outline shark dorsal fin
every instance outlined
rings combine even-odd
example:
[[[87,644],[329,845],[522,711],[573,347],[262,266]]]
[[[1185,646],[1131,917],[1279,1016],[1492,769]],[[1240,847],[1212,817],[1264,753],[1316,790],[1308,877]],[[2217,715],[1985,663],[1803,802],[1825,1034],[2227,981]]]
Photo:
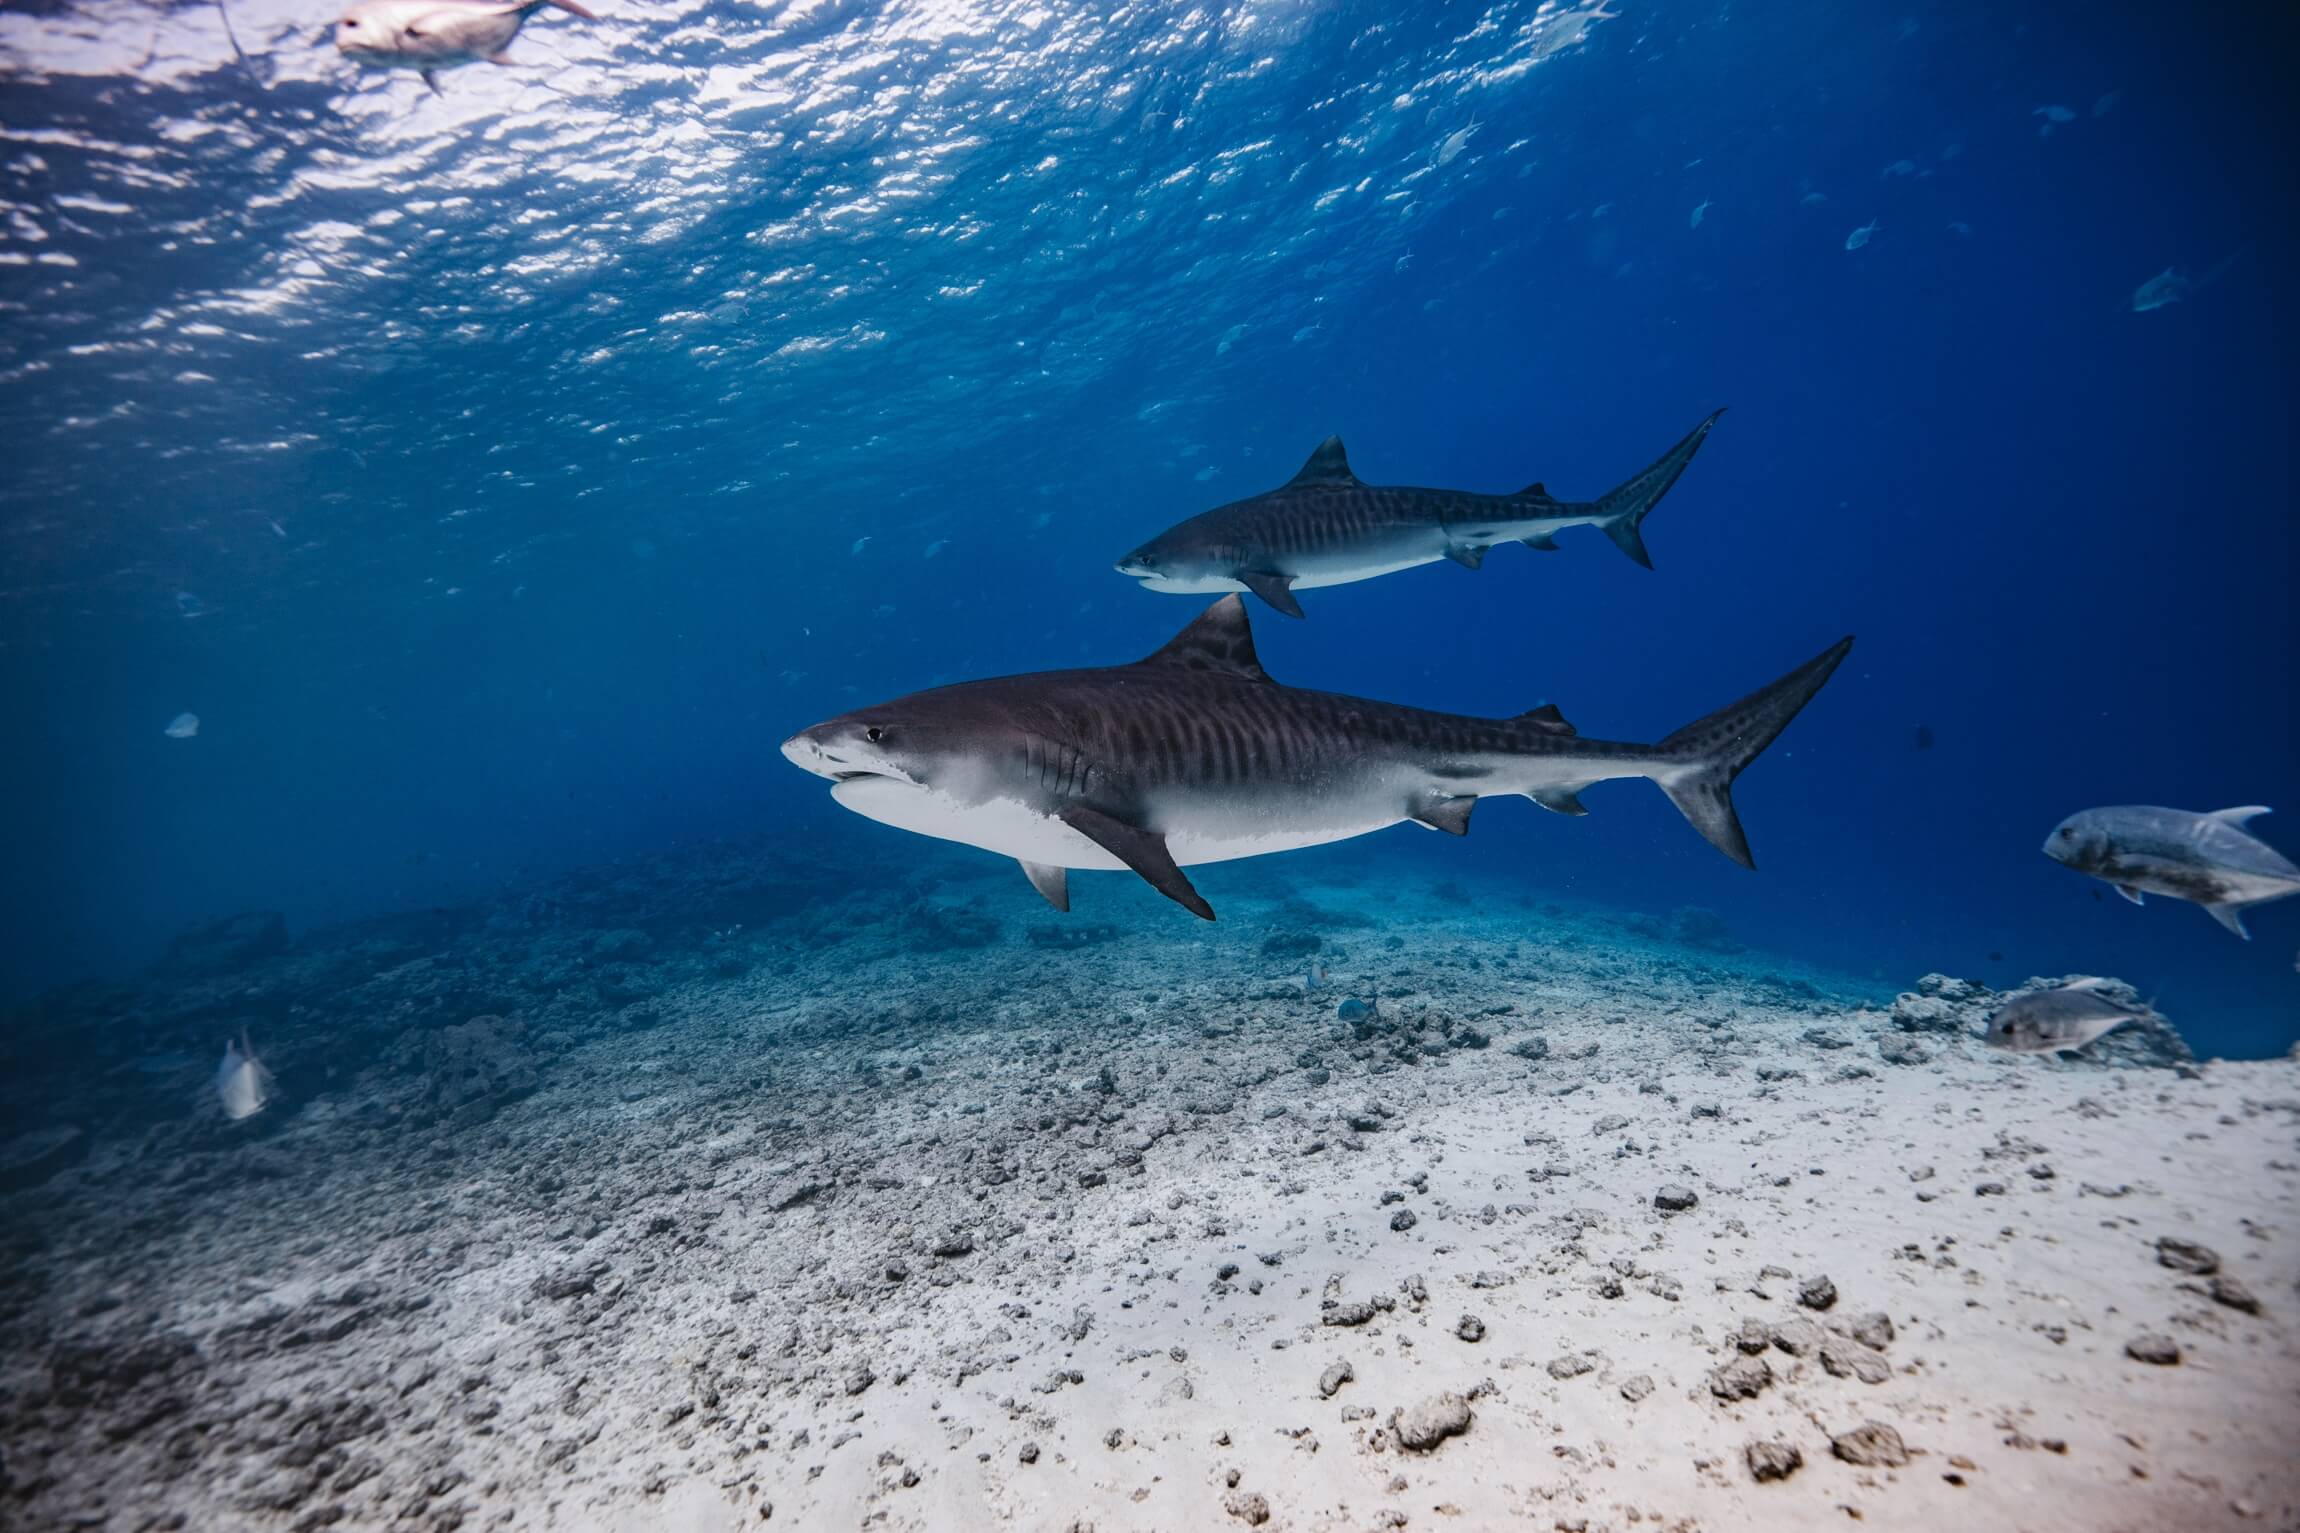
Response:
[[[2241,829],[2250,819],[2272,812],[2267,806],[2254,805],[2235,807],[2208,812],[2207,817]]]
[[[1243,597],[1234,594],[1223,597],[1203,612],[1160,649],[1140,663],[1147,665],[1172,666],[1225,674],[1263,683],[1270,680],[1258,661]]]
[[[1359,482],[1350,469],[1342,440],[1339,436],[1330,436],[1310,456],[1301,470],[1289,483],[1289,487],[1320,485],[1351,485]]]

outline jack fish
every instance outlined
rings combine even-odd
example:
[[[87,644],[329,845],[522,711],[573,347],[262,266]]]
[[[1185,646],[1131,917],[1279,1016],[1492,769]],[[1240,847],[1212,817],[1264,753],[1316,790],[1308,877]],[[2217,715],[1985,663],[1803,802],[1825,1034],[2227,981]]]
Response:
[[[2053,860],[2116,886],[2126,899],[2139,905],[2147,892],[2195,902],[2226,928],[2249,941],[2242,917],[2246,908],[2300,893],[2300,868],[2243,828],[2250,819],[2271,812],[2257,804],[2204,813],[2152,806],[2119,806],[2086,810],[2066,819],[2050,834],[2042,850]]]

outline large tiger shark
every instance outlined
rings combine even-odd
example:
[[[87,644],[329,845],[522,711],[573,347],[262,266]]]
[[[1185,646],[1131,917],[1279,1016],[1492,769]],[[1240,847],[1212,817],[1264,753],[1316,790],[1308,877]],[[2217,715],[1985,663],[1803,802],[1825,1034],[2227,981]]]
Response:
[[[1554,552],[1558,533],[1573,527],[1596,526],[1641,567],[1653,567],[1640,531],[1643,519],[1677,481],[1723,411],[1715,411],[1652,465],[1594,502],[1554,500],[1539,481],[1514,494],[1490,495],[1450,490],[1367,485],[1353,475],[1338,435],[1321,444],[1296,476],[1278,489],[1225,505],[1182,522],[1118,561],[1116,569],[1156,591],[1191,595],[1248,590],[1288,616],[1304,616],[1294,590],[1357,582],[1447,558],[1477,570],[1491,547],[1508,541]]]
[[[1709,842],[1742,866],[1755,866],[1730,796],[1731,784],[1823,685],[1851,647],[1850,637],[1762,689],[1649,745],[1585,739],[1550,704],[1505,720],[1460,716],[1280,685],[1259,665],[1242,597],[1221,598],[1153,655],[1128,665],[1021,675],[945,686],[842,715],[789,738],[781,749],[794,764],[833,781],[832,796],[848,809],[898,828],[1015,857],[1034,886],[1057,910],[1069,910],[1068,869],[1131,870],[1200,918],[1215,917],[1182,868],[1350,839],[1406,820],[1461,835],[1481,797],[1518,794],[1562,815],[1584,814],[1578,794],[1593,783],[1632,776],[1653,780]]]

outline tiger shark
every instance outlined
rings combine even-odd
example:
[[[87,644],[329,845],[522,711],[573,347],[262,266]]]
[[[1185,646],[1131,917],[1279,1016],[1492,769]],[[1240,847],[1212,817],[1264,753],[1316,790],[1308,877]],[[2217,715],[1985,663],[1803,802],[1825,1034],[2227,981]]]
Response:
[[[1341,438],[1328,437],[1294,478],[1275,490],[1222,506],[1182,522],[1118,561],[1116,569],[1154,591],[1185,594],[1249,591],[1289,617],[1304,616],[1294,591],[1366,580],[1447,558],[1476,570],[1494,545],[1514,541],[1540,551],[1555,551],[1557,533],[1577,526],[1597,526],[1639,566],[1653,567],[1640,531],[1643,519],[1676,482],[1723,412],[1715,411],[1648,468],[1594,502],[1554,500],[1539,481],[1514,494],[1490,495],[1462,491],[1366,485],[1352,473]]]
[[[1050,905],[1069,910],[1068,870],[1129,870],[1204,920],[1215,915],[1182,868],[1330,843],[1408,821],[1461,836],[1482,797],[1518,794],[1562,815],[1585,814],[1579,793],[1597,782],[1636,776],[1653,780],[1700,833],[1737,864],[1755,866],[1729,792],[1734,781],[1827,681],[1852,645],[1849,637],[1757,692],[1648,745],[1583,738],[1552,704],[1504,720],[1461,716],[1282,685],[1261,668],[1242,597],[1230,594],[1215,603],[1154,654],[1128,665],[1018,675],[949,685],[847,713],[794,735],[781,748],[796,766],[832,781],[832,798],[850,810],[894,827],[1011,856]]]

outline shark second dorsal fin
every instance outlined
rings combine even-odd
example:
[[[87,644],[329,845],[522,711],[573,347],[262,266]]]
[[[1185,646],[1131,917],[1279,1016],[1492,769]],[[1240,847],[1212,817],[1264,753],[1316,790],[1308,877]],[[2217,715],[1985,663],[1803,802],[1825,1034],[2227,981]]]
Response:
[[[1567,721],[1555,703],[1546,703],[1515,717],[1514,722],[1530,725],[1547,733],[1569,736],[1577,734],[1577,730]]]
[[[1299,473],[1289,482],[1289,487],[1320,485],[1351,485],[1359,482],[1350,469],[1342,440],[1339,436],[1330,436],[1314,450]]]
[[[1222,597],[1141,664],[1169,666],[1226,674],[1258,682],[1271,681],[1259,663],[1243,598],[1233,594]]]

